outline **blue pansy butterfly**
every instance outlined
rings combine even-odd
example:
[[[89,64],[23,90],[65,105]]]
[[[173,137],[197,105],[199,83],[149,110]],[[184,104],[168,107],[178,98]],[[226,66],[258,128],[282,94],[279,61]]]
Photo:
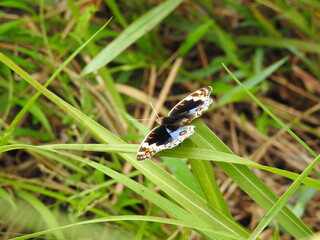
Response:
[[[137,160],[142,161],[151,158],[155,154],[160,151],[166,149],[170,149],[178,145],[194,133],[195,126],[188,124],[194,119],[201,116],[203,111],[207,110],[210,104],[213,102],[210,96],[212,89],[209,85],[196,91],[185,98],[172,108],[167,117],[160,118],[160,125],[151,130],[144,140],[142,142],[137,154]]]

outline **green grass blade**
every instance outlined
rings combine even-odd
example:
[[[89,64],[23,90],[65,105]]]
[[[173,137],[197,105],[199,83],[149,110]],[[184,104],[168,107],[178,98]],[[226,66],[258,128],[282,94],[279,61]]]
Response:
[[[231,36],[227,33],[215,22],[211,20],[212,24],[212,27],[214,35],[211,36],[217,37],[218,41],[218,43],[225,53],[227,57],[234,65],[239,67],[240,68],[245,65],[240,59],[237,55],[236,53],[238,49],[236,42]]]
[[[34,15],[36,14],[35,10],[28,5],[22,1],[20,1],[4,0],[0,2],[0,6],[3,7],[15,8],[27,11],[31,14]]]
[[[193,172],[209,204],[210,204],[216,208],[223,214],[231,219],[232,219],[232,216],[230,212],[226,202],[223,197],[217,182],[216,181],[212,165],[208,162],[204,160],[203,162],[201,158],[195,159],[193,158],[188,160],[191,166]]]
[[[211,21],[207,21],[198,27],[192,32],[189,35],[179,48],[178,53],[179,51],[179,57],[185,57],[185,56],[200,40],[209,30],[212,26],[212,22]]]
[[[232,216],[230,212],[226,202],[224,199],[214,175],[214,170],[212,165],[207,161],[203,161],[203,157],[198,157],[194,158],[188,154],[192,153],[192,150],[187,149],[183,154],[187,155],[190,165],[200,187],[208,203],[213,206],[228,218],[232,219]],[[183,143],[183,146],[195,146],[188,140]],[[173,154],[177,157],[181,156]],[[201,154],[205,152],[201,152]]]
[[[310,28],[309,24],[310,24],[306,16],[302,12],[297,10],[289,5],[283,4],[285,5],[280,4],[276,4],[269,1],[264,1],[258,0],[256,1],[272,9],[280,14],[290,22],[291,22],[296,26],[303,32],[313,38],[317,37],[314,31]]]
[[[14,212],[15,210],[16,212],[17,208],[16,204],[12,196],[6,191],[2,188],[0,188],[0,199],[5,201],[10,207],[10,209],[11,207]]]
[[[264,80],[278,69],[286,62],[288,58],[286,57],[272,64],[264,69],[263,70],[252,77],[244,81],[243,85],[248,88],[252,88],[252,87],[256,86]],[[240,87],[242,86],[237,86],[232,90],[222,96],[219,101],[219,105],[223,105],[233,101],[238,93],[245,91]]]
[[[226,69],[226,70],[232,77],[246,92],[267,114],[271,117],[284,129],[296,140],[308,151],[315,157],[317,157],[317,155],[308,145],[304,143],[302,139],[300,138],[278,118],[260,101],[238,80],[222,62],[223,67]]]
[[[138,39],[154,28],[158,24],[174,10],[178,6],[182,3],[182,0],[168,0],[155,7],[146,13],[133,23],[126,28],[123,32],[98,54],[83,70],[81,74],[82,76],[90,73],[104,66],[110,62],[115,58]]]
[[[302,182],[314,168],[320,161],[320,155],[318,155],[315,159],[301,174],[287,190],[283,195],[277,202],[270,210],[252,233],[248,239],[249,240],[255,240],[264,229],[273,219],[279,212],[281,209],[288,201],[290,199],[301,184]]]
[[[126,28],[128,24],[127,23],[126,19],[125,18],[121,12],[120,7],[119,9],[118,3],[114,0],[110,0],[106,2],[106,3],[109,7],[111,11],[112,12],[114,17],[123,28]]]
[[[249,36],[236,36],[234,40],[240,45],[255,46],[259,46],[277,48],[286,48],[293,47],[301,51],[305,52],[315,53],[319,54],[320,52],[320,44],[318,43],[307,41],[292,39],[284,38],[278,39],[269,37]]]
[[[1,35],[5,36],[6,32],[11,31],[9,30],[13,29],[18,26],[23,24],[25,21],[25,19],[21,18],[23,19],[20,19],[6,23],[2,23],[0,27],[0,37]]]

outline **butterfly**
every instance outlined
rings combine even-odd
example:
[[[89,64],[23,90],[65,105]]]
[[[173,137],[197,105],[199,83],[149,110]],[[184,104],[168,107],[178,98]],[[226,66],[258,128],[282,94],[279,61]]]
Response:
[[[210,105],[213,101],[210,97],[210,94],[212,90],[212,87],[208,86],[200,89],[194,92],[182,100],[172,108],[167,117],[159,118],[160,121],[158,121],[160,125],[151,130],[142,142],[139,149],[137,153],[137,160],[140,161],[146,160],[150,158],[155,154],[160,151],[166,149],[170,149],[177,146],[187,138],[193,134],[195,126],[188,124],[194,119],[201,116],[203,111],[207,110]]]

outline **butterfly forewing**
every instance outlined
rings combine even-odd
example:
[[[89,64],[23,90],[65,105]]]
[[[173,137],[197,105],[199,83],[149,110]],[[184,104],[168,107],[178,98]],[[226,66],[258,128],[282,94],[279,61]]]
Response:
[[[190,117],[189,122],[190,122],[195,118],[201,116],[202,112],[208,109],[209,105],[212,103],[212,99],[210,98],[210,94],[212,90],[211,86],[207,86],[196,91],[185,98],[173,107],[171,111],[169,112],[168,116],[171,117],[175,117],[181,115],[188,114]]]

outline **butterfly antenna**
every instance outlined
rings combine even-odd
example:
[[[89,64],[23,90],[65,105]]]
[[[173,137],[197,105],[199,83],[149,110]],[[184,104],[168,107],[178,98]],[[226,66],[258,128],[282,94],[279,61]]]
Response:
[[[149,102],[151,106],[151,107],[153,110],[157,118],[157,119],[161,119],[160,118],[155,109],[152,103],[153,102]]]

